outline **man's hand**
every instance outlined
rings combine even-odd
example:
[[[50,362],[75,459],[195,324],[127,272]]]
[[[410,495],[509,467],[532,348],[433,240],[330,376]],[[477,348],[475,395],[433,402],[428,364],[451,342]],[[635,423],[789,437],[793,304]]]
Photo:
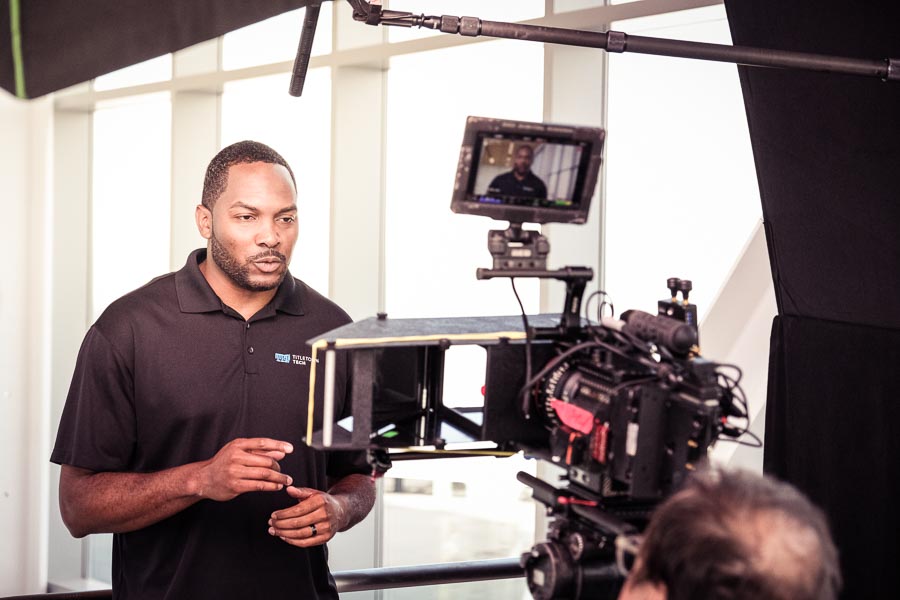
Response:
[[[292,478],[281,473],[278,461],[294,450],[290,443],[266,438],[238,438],[225,445],[214,457],[203,463],[199,473],[197,495],[219,501],[227,501],[243,493],[257,491],[278,491],[292,483]]]
[[[346,508],[340,499],[320,490],[289,486],[286,493],[299,501],[296,505],[273,513],[269,522],[269,533],[292,545],[300,547],[308,547],[326,543],[338,532],[350,526]]]
[[[292,478],[281,473],[278,461],[294,450],[290,443],[265,438],[235,439],[225,445],[213,458],[151,473],[97,472],[69,465],[62,465],[59,490],[60,508],[64,522],[74,537],[103,532],[123,533],[142,529],[171,516],[206,498],[222,501],[229,500],[242,493],[256,491],[277,491],[292,483]]]

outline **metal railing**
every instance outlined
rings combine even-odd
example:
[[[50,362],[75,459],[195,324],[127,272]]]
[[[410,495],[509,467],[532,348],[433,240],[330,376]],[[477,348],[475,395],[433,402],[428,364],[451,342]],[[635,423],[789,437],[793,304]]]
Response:
[[[333,574],[339,593],[384,589],[470,582],[523,577],[524,573],[518,558],[506,558],[486,560],[394,567],[387,567],[336,572]],[[112,600],[112,590],[96,590],[81,592],[66,592],[24,595],[8,597],[4,600],[33,600],[42,599],[65,600]]]

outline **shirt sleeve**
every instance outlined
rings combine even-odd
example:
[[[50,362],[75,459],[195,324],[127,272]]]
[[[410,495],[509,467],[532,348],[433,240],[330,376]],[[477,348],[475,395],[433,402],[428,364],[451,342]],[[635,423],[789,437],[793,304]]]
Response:
[[[79,467],[98,472],[127,470],[133,454],[136,438],[133,373],[128,362],[95,325],[87,333],[81,347],[60,423],[55,446],[51,455],[51,462]]]

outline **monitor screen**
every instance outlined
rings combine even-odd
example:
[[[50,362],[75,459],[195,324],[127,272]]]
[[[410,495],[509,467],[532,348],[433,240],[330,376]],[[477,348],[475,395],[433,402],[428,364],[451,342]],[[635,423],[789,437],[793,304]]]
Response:
[[[461,150],[451,208],[454,212],[483,215],[512,222],[546,223],[550,222],[585,223],[598,176],[604,137],[603,129],[469,117]]]

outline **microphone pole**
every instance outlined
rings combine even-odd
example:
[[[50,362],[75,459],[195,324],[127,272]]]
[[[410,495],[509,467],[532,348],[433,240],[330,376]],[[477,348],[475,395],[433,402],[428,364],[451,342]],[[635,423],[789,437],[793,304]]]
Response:
[[[382,9],[380,0],[348,0],[354,9],[353,19],[372,25],[379,25],[428,28],[446,33],[470,37],[483,36],[596,48],[615,53],[628,52],[733,63],[748,66],[806,70],[876,77],[886,81],[900,81],[900,58],[862,59],[760,48],[704,43],[636,36],[614,31],[597,32],[482,20],[476,17],[434,16]]]

